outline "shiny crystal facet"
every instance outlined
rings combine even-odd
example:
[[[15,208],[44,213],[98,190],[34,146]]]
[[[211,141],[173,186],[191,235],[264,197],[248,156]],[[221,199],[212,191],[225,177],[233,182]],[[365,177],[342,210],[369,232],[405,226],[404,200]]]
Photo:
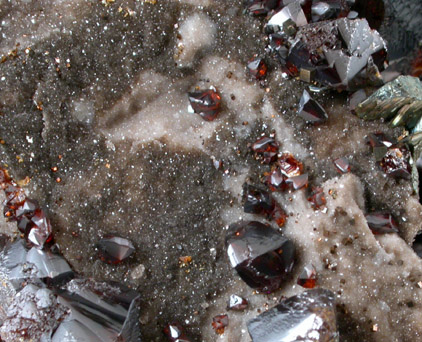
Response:
[[[267,72],[267,66],[265,62],[262,58],[256,58],[248,62],[247,67],[249,71],[250,74],[257,79],[261,79],[264,78]]]
[[[308,174],[303,174],[298,176],[287,178],[286,180],[286,184],[295,190],[299,190],[300,189],[308,186]]]
[[[254,220],[247,222],[241,222],[231,225],[226,240],[227,252],[232,266],[243,280],[252,288],[265,292],[272,292],[278,289],[283,283],[289,275],[293,267],[295,259],[295,248],[292,242],[270,227]]]
[[[264,136],[260,138],[259,138],[251,147],[257,156],[262,157],[263,162],[268,164],[276,160],[277,159],[277,155],[279,148],[279,146],[275,139],[271,137]]]
[[[111,264],[116,264],[121,262],[127,258],[133,253],[135,249],[131,241],[127,239],[118,236],[108,235],[103,238],[98,242],[97,246],[99,253],[100,259],[105,262]]]
[[[305,288],[306,288],[310,289],[316,287],[317,275],[314,265],[306,265],[304,268],[297,281],[297,284]]]
[[[187,337],[181,324],[177,322],[175,322],[168,324],[164,329],[164,333],[167,338],[169,342],[191,342],[191,340]]]
[[[301,175],[303,170],[303,164],[296,159],[292,154],[288,153],[284,153],[278,158],[277,163],[280,171],[284,176],[289,177],[293,177]]]
[[[372,213],[365,215],[368,225],[371,230],[375,235],[379,234],[394,233],[399,233],[398,226],[393,216],[389,213]]]
[[[280,11],[273,15],[269,20],[267,25],[274,28],[274,32],[282,29],[285,22],[290,19],[298,26],[303,26],[307,24],[307,20],[305,15],[299,2],[292,2],[286,6]]]
[[[312,99],[308,92],[305,89],[299,103],[298,115],[302,117],[306,121],[312,123],[321,123],[325,122],[328,118],[327,114],[320,104],[316,101]]]
[[[245,184],[243,189],[244,195],[243,193],[244,201],[244,212],[257,214],[264,215],[270,215],[274,208],[275,203],[271,196],[268,192],[253,186]]]
[[[213,121],[217,116],[220,110],[221,102],[221,96],[216,90],[212,89],[202,90],[188,93],[190,104],[194,112],[200,115],[204,120],[209,121]]]
[[[322,188],[320,187],[318,187],[314,189],[310,197],[308,197],[308,201],[310,201],[313,208],[313,209],[317,210],[324,206],[326,204],[326,200],[325,195]]]
[[[323,289],[314,289],[306,291],[301,294],[286,299],[273,308],[263,313],[254,319],[248,322],[248,329],[253,342],[295,342],[302,341],[337,342],[339,338],[336,323],[335,296],[331,291]]]
[[[412,169],[410,163],[411,154],[407,148],[403,147],[397,147],[393,146],[388,149],[380,164],[386,174],[392,177],[397,178],[410,179],[411,177]]]
[[[265,176],[264,183],[267,185],[271,191],[284,191],[287,187],[286,183],[285,182],[286,177],[281,171],[279,167],[277,167]]]
[[[333,162],[335,166],[340,173],[347,173],[351,171],[350,164],[347,158],[343,157],[342,157],[335,159]]]
[[[247,308],[248,306],[248,301],[242,297],[234,294],[232,295],[231,295],[227,304],[227,309],[231,310],[240,311],[241,311]]]

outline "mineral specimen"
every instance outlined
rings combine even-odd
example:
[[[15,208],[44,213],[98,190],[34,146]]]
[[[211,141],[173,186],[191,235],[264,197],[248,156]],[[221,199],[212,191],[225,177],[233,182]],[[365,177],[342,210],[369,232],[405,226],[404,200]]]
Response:
[[[317,274],[314,266],[312,265],[306,265],[304,268],[297,281],[297,284],[305,288],[311,289],[315,287],[316,286],[317,278]]]
[[[264,163],[268,164],[276,160],[277,159],[277,155],[279,148],[279,146],[275,139],[271,137],[264,136],[260,138],[251,146],[252,150],[257,156],[261,157]]]
[[[248,322],[248,329],[253,342],[284,342],[307,341],[332,342],[338,341],[339,336],[337,331],[336,320],[335,299],[334,295],[331,291],[323,289],[314,289],[286,299],[273,308],[263,313],[256,318]]]
[[[295,260],[295,248],[292,242],[270,227],[259,222],[254,221],[242,222],[231,225],[226,239],[227,252],[232,266],[243,280],[251,287],[260,291],[269,293],[278,289],[289,275],[293,267]]]
[[[380,164],[386,174],[392,177],[396,178],[411,179],[412,169],[410,163],[411,155],[408,149],[404,146],[393,146],[388,149]]]
[[[247,66],[248,69],[250,74],[257,79],[261,79],[265,77],[267,72],[267,66],[264,60],[264,59],[257,57],[259,58],[255,58],[250,61],[249,62]]]
[[[191,341],[186,335],[183,328],[180,323],[175,322],[168,324],[164,329],[164,333],[169,341],[172,342],[189,342]]]

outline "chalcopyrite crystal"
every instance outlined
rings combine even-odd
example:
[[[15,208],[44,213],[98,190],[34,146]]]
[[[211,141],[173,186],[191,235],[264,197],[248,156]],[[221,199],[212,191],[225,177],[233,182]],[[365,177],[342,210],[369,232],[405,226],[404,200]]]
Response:
[[[120,237],[111,235],[107,235],[98,242],[97,246],[100,259],[105,262],[111,264],[118,264],[126,259],[134,252],[135,248],[130,240]]]
[[[241,221],[230,226],[226,239],[227,252],[231,266],[235,269],[241,278],[251,287],[260,291],[270,293],[281,287],[283,283],[289,275],[293,268],[295,261],[295,247],[292,241],[291,241],[272,228],[262,223],[255,221],[251,221],[247,222]]]
[[[314,124],[323,123],[328,119],[328,115],[319,103],[313,99],[305,89],[299,103],[298,115],[304,119],[307,122]]]
[[[254,319],[248,322],[248,330],[253,342],[295,342],[299,341],[320,342],[335,342],[339,341],[339,336],[336,323],[335,296],[331,291],[324,289],[314,289],[286,299],[273,308],[263,313]]]

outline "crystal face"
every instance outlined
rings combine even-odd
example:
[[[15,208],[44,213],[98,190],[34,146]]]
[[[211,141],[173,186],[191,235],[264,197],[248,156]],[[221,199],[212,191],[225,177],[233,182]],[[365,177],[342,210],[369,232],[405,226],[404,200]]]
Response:
[[[225,327],[227,327],[229,322],[228,317],[227,315],[218,315],[214,317],[213,318],[212,327],[213,327],[217,334],[223,334],[225,329]]]
[[[234,294],[230,296],[230,297],[227,304],[227,309],[230,310],[241,311],[247,308],[248,306],[248,301],[244,298],[240,296]]]
[[[380,234],[393,233],[397,233],[399,232],[397,223],[394,218],[390,213],[372,213],[365,215],[368,225],[372,232],[376,235]]]
[[[303,170],[303,164],[297,160],[296,160],[292,154],[288,153],[283,153],[278,159],[277,164],[279,167],[281,173],[287,177],[293,177],[301,175]]]
[[[213,121],[217,116],[220,111],[221,103],[221,97],[219,93],[214,89],[209,89],[207,90],[202,90],[194,92],[189,92],[188,97],[192,108],[194,112],[200,115],[204,120],[209,121]]]
[[[299,103],[298,115],[300,116],[307,122],[315,124],[324,122],[328,119],[328,115],[318,102],[312,99],[308,92],[305,89]]]
[[[348,159],[342,157],[334,160],[333,162],[335,166],[340,173],[347,173],[351,171],[351,168]]]
[[[286,179],[286,183],[287,185],[292,187],[294,190],[298,190],[300,189],[308,186],[308,174],[304,174],[297,176],[288,178]]]
[[[164,329],[164,333],[168,340],[168,341],[173,342],[190,342],[191,340],[186,336],[183,328],[180,323],[176,322],[175,322],[168,324]]]
[[[257,58],[250,60],[247,66],[248,69],[250,74],[257,79],[261,79],[265,77],[267,72],[267,66],[265,62],[262,58]]]
[[[286,342],[307,341],[330,342],[337,342],[339,337],[336,324],[335,296],[331,291],[323,289],[312,289],[304,292],[298,295],[286,299],[276,306],[248,322],[248,330],[253,342]]]
[[[271,137],[264,136],[264,137],[259,138],[251,147],[257,156],[261,157],[263,162],[267,164],[271,163],[277,159],[277,155],[279,148],[279,146],[275,139]]]
[[[326,200],[325,195],[322,188],[320,187],[316,187],[312,192],[310,197],[308,197],[308,201],[311,202],[313,209],[318,210],[326,204]]]
[[[269,188],[272,191],[282,191],[286,190],[287,186],[285,182],[286,176],[283,175],[279,167],[277,167],[265,176],[264,182]]]
[[[295,262],[295,248],[292,242],[270,227],[256,221],[242,222],[231,225],[226,240],[227,252],[232,266],[243,280],[251,287],[260,291],[269,293],[279,289],[292,270]]]
[[[100,259],[105,262],[111,264],[118,264],[126,259],[134,252],[135,248],[132,243],[132,242],[127,239],[120,237],[111,235],[107,235],[98,242],[97,246]]]
[[[410,179],[412,170],[411,169],[410,161],[411,155],[408,149],[404,147],[397,147],[391,146],[387,151],[380,164],[386,174],[392,177],[397,178]]]
[[[314,266],[312,265],[306,265],[304,268],[297,281],[297,284],[305,288],[311,289],[315,287],[316,286],[317,278],[317,274]]]

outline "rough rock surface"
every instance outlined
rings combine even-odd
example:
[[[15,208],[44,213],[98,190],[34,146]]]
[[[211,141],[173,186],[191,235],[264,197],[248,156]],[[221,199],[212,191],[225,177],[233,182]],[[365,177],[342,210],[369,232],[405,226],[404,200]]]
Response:
[[[294,79],[288,80],[271,60],[269,75],[263,85],[249,78],[245,69],[248,59],[264,50],[263,22],[242,14],[242,2],[237,0],[221,1],[146,1],[126,0],[104,1],[0,1],[1,36],[0,53],[6,58],[0,65],[0,160],[16,179],[31,178],[26,188],[29,196],[36,199],[48,209],[57,242],[67,260],[78,273],[98,279],[120,281],[139,290],[142,299],[141,328],[145,341],[164,341],[163,326],[176,319],[186,326],[187,333],[199,341],[251,341],[246,329],[247,321],[278,302],[280,297],[296,294],[304,290],[295,284],[302,267],[312,262],[318,271],[318,285],[337,293],[341,341],[416,341],[422,339],[421,261],[410,247],[417,232],[421,230],[422,208],[408,181],[390,179],[381,171],[364,139],[369,132],[382,131],[396,137],[402,133],[379,122],[363,122],[349,112],[344,94],[330,93],[315,96],[327,112],[329,121],[317,127],[307,125],[296,114],[297,105],[306,85]],[[306,199],[305,190],[274,195],[290,215],[283,232],[297,244],[299,262],[294,275],[281,290],[269,296],[254,294],[229,267],[224,247],[224,237],[228,225],[241,219],[261,219],[242,210],[241,193],[244,181],[259,184],[261,175],[269,169],[255,160],[248,146],[262,134],[275,132],[281,151],[289,151],[304,163],[312,185],[322,185],[327,196],[327,211],[314,211]],[[117,233],[132,240],[137,249],[128,262],[115,266],[103,264],[98,258],[94,246],[106,233]],[[216,86],[222,96],[223,109],[215,121],[206,123],[198,115],[188,113],[188,90]],[[390,211],[398,218],[400,234],[375,237],[366,225],[364,213],[373,209]],[[229,325],[222,336],[218,338],[211,326],[213,316],[226,312],[226,301],[234,292],[251,302],[248,311],[229,313]],[[348,156],[353,174],[340,177],[331,160]],[[2,234],[14,235],[12,225],[0,217]],[[223,161],[223,170],[214,169],[212,159]],[[204,30],[191,35],[191,25],[200,25]],[[184,264],[178,260],[184,256],[192,256],[192,262]]]

